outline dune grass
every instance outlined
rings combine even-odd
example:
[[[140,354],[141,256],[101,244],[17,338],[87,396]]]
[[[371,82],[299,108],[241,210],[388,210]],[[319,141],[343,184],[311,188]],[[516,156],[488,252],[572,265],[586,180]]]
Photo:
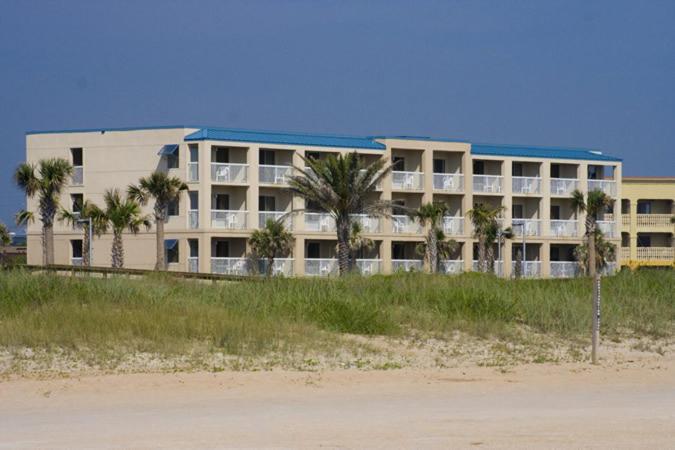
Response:
[[[122,278],[64,277],[13,271],[0,273],[0,348],[24,347],[46,349],[55,348],[77,350],[121,350],[127,352],[152,352],[170,355],[190,353],[198,346],[235,355],[253,355],[271,351],[338,348],[343,334],[398,336],[423,333],[439,337],[456,330],[483,337],[507,337],[524,326],[538,333],[573,339],[587,339],[590,327],[590,279],[501,281],[493,276],[469,273],[454,277],[414,274],[336,279],[278,279],[262,282],[228,282],[215,285],[174,279],[159,275],[137,280]],[[671,337],[675,332],[675,274],[670,270],[624,273],[603,279],[602,298],[602,331],[605,336]]]

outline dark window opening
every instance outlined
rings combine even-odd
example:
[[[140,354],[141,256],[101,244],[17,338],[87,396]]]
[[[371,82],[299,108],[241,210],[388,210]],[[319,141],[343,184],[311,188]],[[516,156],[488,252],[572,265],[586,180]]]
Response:
[[[171,239],[169,240],[165,240],[165,247],[166,263],[179,263],[179,247],[177,239]]]
[[[71,240],[71,245],[72,257],[75,258],[82,258],[83,242],[80,238],[75,240]]]
[[[199,243],[198,239],[188,239],[189,252],[189,256],[192,257],[198,257],[199,255]]]
[[[522,163],[513,163],[512,166],[512,176],[518,177],[522,177],[523,175],[523,167]]]
[[[190,162],[197,162],[199,161],[199,157],[198,146],[190,143],[189,147],[190,157]]]
[[[261,149],[259,152],[259,164],[262,165],[275,165],[275,152],[271,150],[265,150]]]
[[[177,199],[173,199],[175,200],[170,201],[167,206],[167,215],[170,216],[178,216],[179,214],[179,200]]]
[[[229,149],[225,147],[214,147],[212,150],[212,162],[221,163],[229,163]]]
[[[84,202],[83,198],[83,194],[71,194],[71,198],[72,210],[73,213],[79,213],[82,211],[82,207]]]
[[[83,166],[83,149],[81,148],[71,148],[70,151],[71,151],[72,165],[75,166]]]
[[[308,242],[307,245],[307,254],[306,258],[320,258],[320,243],[318,242]]]
[[[392,169],[398,171],[405,171],[405,158],[403,157],[397,156],[393,156],[392,159]]]
[[[190,191],[189,194],[190,210],[198,210],[199,208],[199,200],[198,202],[199,196],[198,191]]]
[[[227,241],[222,240],[218,240],[216,241],[215,242],[215,257],[229,257],[229,242]]]
[[[651,247],[651,237],[646,235],[638,235],[637,240],[637,246],[640,247]]]
[[[560,165],[558,164],[552,164],[551,167],[551,177],[554,178],[560,178]]]
[[[484,173],[484,162],[482,161],[473,161],[473,174],[479,175],[483,175]]]
[[[212,209],[219,210],[229,210],[229,195],[225,194],[213,194],[212,199]]]
[[[433,173],[445,173],[445,162],[447,162],[443,159],[434,159],[433,162]]]
[[[259,211],[276,211],[276,198],[273,196],[259,196]]]
[[[551,220],[560,220],[560,206],[558,205],[551,205],[550,212]]]
[[[401,260],[406,259],[405,256],[405,248],[404,244],[397,243],[393,243],[395,244],[392,244],[392,259],[397,260]]]

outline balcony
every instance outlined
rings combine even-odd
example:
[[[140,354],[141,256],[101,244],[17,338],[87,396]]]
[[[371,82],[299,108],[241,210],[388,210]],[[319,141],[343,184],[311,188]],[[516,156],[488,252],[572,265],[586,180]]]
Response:
[[[433,173],[433,189],[437,191],[454,193],[457,192],[462,192],[464,188],[464,176],[460,174]]]
[[[356,269],[361,275],[371,275],[376,274],[381,272],[382,259],[357,259],[355,263]]]
[[[248,261],[246,258],[230,257],[211,257],[211,272],[216,274],[239,275],[248,275],[249,272],[248,267]]]
[[[381,191],[382,189],[382,180],[381,178],[378,182],[377,184],[376,182],[375,189],[377,191]],[[363,169],[362,169],[358,172],[363,173],[367,172],[367,170]],[[379,171],[377,175],[379,175],[382,173],[380,172]]]
[[[630,214],[622,214],[621,217],[622,222],[622,226],[627,227],[631,226],[630,225]]]
[[[503,177],[498,175],[473,175],[473,189],[474,193],[501,193],[503,188]]]
[[[674,252],[673,247],[637,247],[637,257],[638,261],[651,261],[674,262]]]
[[[513,218],[512,221],[512,227],[514,235],[518,236],[522,236],[524,231],[525,236],[541,236],[541,219],[527,219]]]
[[[550,276],[553,278],[572,278],[577,276],[580,272],[579,263],[575,261],[550,261]]]
[[[457,274],[463,272],[464,263],[463,260],[441,260],[440,263],[440,272],[447,274]]]
[[[264,228],[268,220],[278,221],[281,220],[286,230],[292,230],[292,216],[286,211],[260,211],[258,214],[259,218],[258,223],[258,228]]]
[[[71,178],[71,185],[75,186],[79,186],[83,185],[83,166],[73,166],[73,170]]]
[[[423,261],[418,259],[408,260],[396,259],[392,261],[392,272],[408,272],[423,271]]]
[[[421,234],[423,231],[421,225],[416,221],[405,215],[392,215],[392,223],[393,233],[399,234],[406,233]]]
[[[541,276],[541,261],[522,261],[522,276],[526,278],[535,278]],[[516,261],[512,261],[511,269],[513,277],[515,273]]]
[[[199,227],[199,211],[197,210],[189,210],[188,213],[188,227],[191,229],[198,229]]]
[[[613,221],[597,221],[597,226],[600,231],[604,234],[606,238],[614,238],[616,234],[616,223]]]
[[[288,277],[293,276],[293,268],[294,258],[275,258],[272,265],[272,276],[281,276]],[[268,261],[266,260],[258,260],[258,274],[264,275],[267,273]]]
[[[192,272],[194,273],[199,272],[199,258],[197,257],[188,257],[187,260],[187,264],[188,272]]]
[[[423,183],[424,174],[420,172],[392,171],[392,189],[398,190],[402,190],[413,191],[423,190],[424,186]]]
[[[464,217],[444,216],[442,223],[442,228],[445,234],[452,236],[453,235],[459,235],[463,234],[464,224]]]
[[[83,266],[83,258],[81,257],[72,257],[71,260],[71,265],[74,266],[80,267]]]
[[[353,221],[359,223],[362,228],[362,232],[369,233],[379,233],[381,230],[380,219],[366,214],[355,214],[350,216]]]
[[[322,213],[304,212],[304,219],[305,231],[328,232],[336,232],[336,224],[334,218],[328,213]]]
[[[576,237],[578,234],[578,220],[572,219],[574,220],[550,220],[550,230],[551,236],[560,237]]]
[[[500,276],[504,273],[503,270],[503,260],[495,260],[494,263],[494,273]],[[477,272],[479,272],[479,261],[477,260],[473,260],[472,263],[472,271]]]
[[[551,195],[556,196],[571,196],[572,192],[577,189],[579,184],[578,179],[566,178],[552,178],[550,181],[550,191]]]
[[[671,220],[672,214],[637,214],[637,219],[636,217],[638,227],[667,228],[673,227]]]
[[[247,215],[248,211],[234,210],[211,210],[211,225],[213,228],[236,229],[246,229]]]
[[[197,162],[189,162],[188,165],[188,181],[191,182],[195,182],[199,181],[199,163]]]
[[[263,184],[282,185],[288,185],[288,179],[292,176],[293,170],[292,166],[280,165],[259,165],[259,183]]]
[[[310,276],[322,276],[322,277],[338,275],[339,269],[337,260],[333,258],[329,259],[307,258],[305,260],[305,275]]]
[[[626,261],[630,260],[630,247],[621,247],[620,250],[620,258],[622,261]]]
[[[616,182],[611,180],[598,180],[588,179],[588,191],[597,190],[603,191],[606,194],[611,197],[616,197]]]
[[[521,177],[514,176],[512,179],[512,188],[513,194],[541,194],[541,178],[537,177]]]
[[[211,182],[224,183],[245,184],[248,180],[248,164],[222,163],[211,163]]]

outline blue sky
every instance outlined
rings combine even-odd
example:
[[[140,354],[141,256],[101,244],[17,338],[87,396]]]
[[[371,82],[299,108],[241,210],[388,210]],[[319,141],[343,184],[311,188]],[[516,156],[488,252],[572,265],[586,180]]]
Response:
[[[404,134],[462,138],[476,142],[551,145],[596,148],[624,159],[625,175],[675,175],[675,1],[514,0],[402,1],[96,1],[4,1],[0,20],[0,221],[9,222],[24,200],[10,180],[14,168],[24,157],[26,130],[196,123],[232,127],[357,134]]]

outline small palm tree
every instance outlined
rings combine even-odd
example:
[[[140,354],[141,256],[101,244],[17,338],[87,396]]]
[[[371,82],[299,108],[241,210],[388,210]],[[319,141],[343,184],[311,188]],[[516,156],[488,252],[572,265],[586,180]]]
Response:
[[[612,243],[605,240],[602,232],[598,229],[596,229],[594,234],[595,238],[595,269],[598,273],[608,266],[609,263],[616,260],[616,246]],[[582,273],[587,274],[590,266],[589,249],[587,243],[576,246],[574,250],[574,255],[580,265]]]
[[[511,227],[502,228],[502,226],[496,219],[487,226],[485,231],[486,235],[485,241],[486,243],[486,257],[487,261],[486,263],[488,270],[497,273],[494,269],[495,261],[494,244],[496,240],[501,254],[502,239],[512,239],[514,235]]]
[[[439,259],[438,250],[439,248],[437,239],[438,235],[438,231],[442,231],[440,225],[444,217],[448,211],[448,207],[443,203],[436,203],[430,202],[422,205],[416,210],[412,211],[408,214],[410,218],[419,222],[422,227],[426,229],[425,245],[424,246],[425,251],[424,255],[427,263],[429,272],[433,273],[437,272],[439,264]]]
[[[274,260],[277,256],[290,253],[293,247],[294,239],[293,235],[286,228],[281,220],[268,219],[265,224],[265,227],[254,231],[249,239],[249,243],[257,256],[264,259],[266,263],[265,273],[266,277],[272,277]]]
[[[472,222],[474,235],[478,240],[478,246],[479,256],[478,263],[479,271],[483,272],[487,272],[488,268],[487,248],[489,239],[491,234],[499,224],[497,219],[505,209],[503,206],[492,208],[482,203],[477,203],[473,208],[467,212]],[[489,243],[490,247],[494,241],[494,237]]]
[[[5,253],[4,247],[10,244],[11,240],[10,232],[8,228],[5,224],[0,222],[0,265],[4,264],[4,251]]]
[[[176,201],[180,198],[181,192],[188,189],[187,185],[177,177],[170,177],[165,172],[155,171],[149,176],[139,179],[138,185],[130,185],[128,188],[128,195],[142,205],[146,205],[150,199],[155,199],[154,212],[154,216],[156,227],[156,261],[155,270],[166,270],[166,265],[164,241],[164,224],[167,219],[167,215],[168,207],[171,202]]]
[[[68,161],[62,158],[53,158],[39,161],[37,165],[28,163],[21,164],[15,171],[14,178],[17,185],[31,198],[37,195],[39,203],[39,213],[42,224],[43,265],[54,264],[54,242],[53,231],[54,219],[59,206],[60,196],[72,173],[73,167]],[[25,224],[34,219],[34,215],[24,210],[17,215],[17,222]]]
[[[595,190],[589,191],[585,199],[583,192],[576,190],[572,194],[572,207],[576,212],[586,212],[585,229],[585,237],[589,256],[587,261],[596,261],[596,241],[595,236],[597,228],[597,216],[605,212],[612,203],[611,198],[601,190]],[[589,264],[586,269],[586,273],[593,278],[595,278],[596,272],[596,264]]]
[[[124,264],[123,231],[126,229],[132,233],[137,234],[143,225],[148,231],[151,227],[150,217],[142,214],[141,207],[139,203],[134,199],[129,197],[122,198],[119,189],[114,189],[105,191],[104,198],[106,207],[105,211],[105,215],[113,233],[113,239],[111,251],[112,268],[122,268]]]
[[[376,187],[387,173],[391,170],[391,166],[385,167],[385,161],[380,159],[369,164],[365,163],[356,152],[344,155],[330,156],[323,159],[302,158],[308,168],[295,168],[301,174],[290,177],[289,181],[290,191],[304,199],[317,205],[332,216],[335,220],[338,245],[338,258],[339,272],[342,277],[350,271],[350,252],[349,239],[353,214],[368,214],[376,216],[385,216],[390,209],[390,202],[369,199],[370,194],[376,191]]]
[[[416,252],[421,255],[424,255],[430,268],[431,273],[437,273],[440,266],[440,261],[450,258],[453,252],[457,249],[459,244],[454,239],[447,239],[443,230],[439,228],[432,228],[432,231],[425,236],[425,240],[416,246]],[[436,258],[436,264],[429,263],[429,255],[435,252]],[[430,246],[434,246],[434,252],[429,251]],[[433,231],[433,236],[431,239],[430,235]]]
[[[349,240],[350,256],[351,262],[350,264],[352,268],[356,267],[357,255],[360,250],[370,250],[375,247],[375,242],[369,238],[362,235],[363,228],[360,222],[352,222]]]
[[[89,266],[91,256],[89,253],[90,242],[89,244],[89,222],[79,222],[84,219],[90,219],[92,228],[91,232],[93,236],[99,237],[107,230],[107,219],[104,211],[94,203],[87,200],[80,206],[80,212],[75,212],[69,211],[64,208],[62,208],[59,214],[59,220],[63,221],[72,225],[81,223],[83,232],[82,259],[84,266]]]

